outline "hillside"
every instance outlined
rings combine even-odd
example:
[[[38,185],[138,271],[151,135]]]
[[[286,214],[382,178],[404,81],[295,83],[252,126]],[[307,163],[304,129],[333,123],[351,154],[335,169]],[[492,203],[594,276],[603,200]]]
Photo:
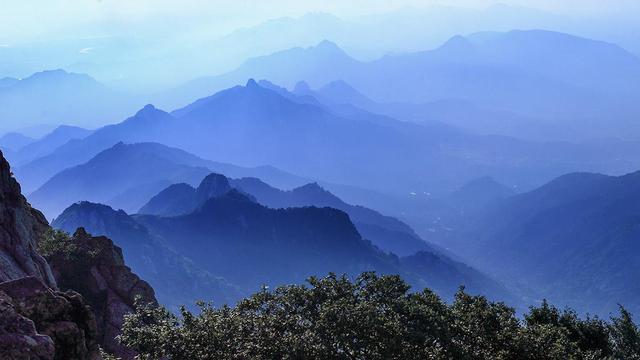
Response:
[[[80,202],[69,207],[51,223],[53,227],[69,232],[75,231],[78,227],[82,227],[92,234],[107,236],[113,240],[123,251],[124,258],[129,266],[152,286],[159,301],[166,306],[175,310],[182,305],[192,306],[196,300],[212,301],[217,304],[234,303],[244,294],[238,288],[228,283],[225,279],[215,276],[199,267],[187,258],[175,252],[161,239],[149,233],[147,229],[135,221],[122,210],[117,211],[107,206],[86,202]]]
[[[640,308],[637,289],[634,285],[638,272],[633,264],[639,262],[638,235],[638,224],[640,220],[640,187],[640,173],[635,173],[617,177],[586,173],[577,173],[565,175],[533,191],[507,198],[486,208],[472,220],[449,243],[452,249],[467,259],[473,259],[473,264],[525,289],[561,304],[566,304],[579,310],[602,314],[614,311],[618,303],[622,303],[633,311]]]

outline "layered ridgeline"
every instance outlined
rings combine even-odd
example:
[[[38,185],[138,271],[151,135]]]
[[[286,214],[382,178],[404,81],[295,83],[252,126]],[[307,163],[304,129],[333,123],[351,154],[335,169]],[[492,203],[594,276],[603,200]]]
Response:
[[[275,188],[257,178],[227,179],[224,175],[212,174],[204,179],[197,188],[183,183],[170,186],[155,196],[144,206],[139,210],[139,214],[146,214],[162,216],[173,216],[184,215],[194,211],[211,197],[221,196],[234,188],[252,197],[259,203],[271,208],[285,208],[310,206],[323,207],[329,207],[343,211],[348,214],[360,234],[381,249],[402,256],[411,255],[419,251],[434,251],[432,247],[418,236],[409,226],[395,218],[383,215],[376,211],[362,206],[356,206],[348,204],[316,183],[312,183],[286,191]]]
[[[313,274],[333,272],[355,275],[368,269],[387,274],[401,273],[418,288],[430,287],[449,299],[460,284],[465,284],[470,291],[485,293],[500,298],[509,297],[502,287],[480,273],[435,251],[426,243],[418,247],[420,251],[409,257],[398,257],[382,250],[363,238],[347,213],[333,208],[309,206],[302,207],[270,208],[260,204],[250,189],[237,189],[223,175],[213,174],[203,180],[198,189],[182,184],[171,186],[152,199],[141,211],[162,214],[158,215],[134,215],[119,221],[111,220],[125,214],[111,210],[94,211],[105,206],[86,203],[76,204],[64,211],[54,222],[54,226],[66,230],[82,226],[95,233],[105,234],[115,239],[127,250],[139,241],[135,234],[124,233],[122,223],[131,222],[152,236],[156,237],[177,253],[189,259],[198,268],[224,279],[246,293],[264,285],[273,286],[292,283],[300,283]],[[348,211],[363,212],[371,218],[360,215],[361,221],[379,220],[377,240],[390,242],[389,233],[394,231],[413,241],[422,241],[414,234],[405,231],[408,227],[400,222],[369,210],[352,207],[343,203]],[[152,261],[154,268],[160,268],[162,259],[146,253],[145,260]],[[146,272],[140,261],[130,260],[134,270],[142,274]],[[159,295],[164,287],[177,285],[160,281],[157,286]],[[210,300],[212,294],[201,291],[199,296]],[[147,277],[155,287],[154,277]]]
[[[105,237],[92,237],[82,230],[77,231],[73,237],[52,230],[40,212],[31,207],[21,193],[20,186],[12,176],[8,162],[0,155],[0,273],[0,357],[8,359],[69,359],[92,360],[100,358],[100,347],[125,359],[132,359],[135,353],[116,342],[114,337],[120,333],[123,321],[123,315],[133,311],[134,298],[140,295],[143,302],[156,303],[153,290],[125,266],[120,249]]]
[[[78,201],[88,201],[105,204],[134,213],[153,196],[170,184],[183,182],[196,185],[211,171],[217,171],[239,177],[254,176],[264,178],[287,187],[303,184],[306,180],[271,167],[240,167],[229,164],[205,160],[187,152],[155,143],[146,143],[126,144],[119,142],[96,155],[85,163],[60,171],[30,195],[30,200],[50,218],[54,218],[65,208]]]
[[[640,310],[639,291],[636,280],[640,274],[636,265],[640,259],[640,192],[640,173],[636,173],[615,177],[589,173],[576,173],[563,176],[533,191],[507,198],[470,211],[459,231],[447,240],[447,246],[473,264],[492,273],[510,283],[533,292],[538,298],[545,297],[560,305],[568,305],[581,311],[605,315],[616,310],[617,304],[623,304],[633,311]]]
[[[9,159],[14,166],[20,166],[20,165],[49,154],[59,147],[73,140],[78,140],[90,135],[92,131],[87,129],[75,126],[62,125],[57,127],[50,132],[38,139],[33,139],[23,146],[18,147],[12,154],[11,152]]]
[[[575,139],[578,132],[572,130],[570,126],[564,126],[556,122],[536,118],[504,109],[496,109],[486,106],[482,106],[468,100],[450,98],[422,103],[398,102],[391,103],[374,101],[343,80],[335,80],[317,88],[312,89],[306,81],[300,81],[291,91],[297,95],[311,97],[339,113],[354,112],[365,110],[372,113],[384,115],[394,118],[426,125],[446,124],[474,134],[511,136],[521,139],[543,141]]]
[[[440,193],[451,190],[474,178],[489,174],[510,185],[531,188],[562,174],[579,169],[602,172],[617,172],[640,166],[637,159],[629,156],[634,142],[604,154],[598,144],[576,145],[564,143],[531,143],[508,138],[470,135],[446,126],[420,126],[365,112],[339,113],[321,104],[310,102],[307,98],[261,86],[250,80],[246,86],[237,86],[200,100],[170,114],[149,105],[124,122],[99,129],[82,140],[69,142],[50,154],[30,162],[18,168],[15,174],[33,191],[58,172],[87,162],[102,151],[120,142],[132,143],[152,141],[179,148],[207,159],[217,159],[244,166],[257,166],[268,164],[291,173],[336,184],[343,184],[401,196],[413,193]]]
[[[484,120],[496,109],[506,110],[506,114],[499,111],[494,113],[506,120],[525,120],[531,117],[538,122],[547,122],[547,130],[562,128],[566,139],[585,138],[606,134],[629,137],[628,128],[640,110],[635,101],[640,75],[640,59],[622,48],[612,44],[550,31],[532,30],[500,33],[479,33],[466,36],[456,36],[434,50],[385,56],[374,61],[362,62],[354,59],[333,43],[325,41],[308,48],[295,48],[248,60],[234,71],[222,75],[197,79],[165,95],[159,103],[172,107],[185,105],[194,99],[243,82],[248,78],[264,78],[292,89],[299,80],[307,80],[314,89],[334,81],[345,80],[368,97],[380,102],[415,104],[456,100],[448,105],[448,111],[464,114],[455,108],[461,104]],[[422,115],[434,114],[428,105]],[[517,132],[525,135],[529,127],[525,126]],[[615,122],[608,121],[613,115]]]

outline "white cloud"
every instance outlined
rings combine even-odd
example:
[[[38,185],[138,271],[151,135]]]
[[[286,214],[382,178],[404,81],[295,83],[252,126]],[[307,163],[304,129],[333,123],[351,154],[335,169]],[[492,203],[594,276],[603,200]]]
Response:
[[[88,54],[95,48],[91,47],[85,47],[87,48],[83,48],[79,50],[79,53],[82,54]]]

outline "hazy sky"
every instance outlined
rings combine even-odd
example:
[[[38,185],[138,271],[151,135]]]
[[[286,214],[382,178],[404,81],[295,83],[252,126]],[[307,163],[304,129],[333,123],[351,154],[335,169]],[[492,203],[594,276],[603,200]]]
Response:
[[[61,68],[73,72],[86,73],[114,87],[139,92],[155,91],[159,88],[173,86],[195,77],[226,72],[236,67],[249,57],[264,55],[295,46],[311,46],[324,39],[335,41],[351,55],[359,59],[370,60],[390,52],[427,50],[440,45],[453,35],[484,31],[504,31],[530,28],[553,30],[616,43],[640,55],[640,0],[634,0],[294,0],[0,0],[0,76],[25,77],[37,71]],[[331,21],[316,20],[328,16],[313,16],[297,25],[288,20],[282,21],[288,29],[258,25],[270,19],[286,17],[298,18],[304,14],[321,12],[336,15],[341,24],[349,24],[351,31],[339,32]],[[225,36],[240,28],[249,29],[236,36],[225,42]],[[484,11],[488,7],[500,4],[512,6]],[[433,9],[432,6],[450,6],[458,9]],[[370,27],[365,31],[357,25],[368,22]],[[458,8],[473,8],[481,11],[465,11]],[[428,11],[413,11],[414,7]]]
[[[623,16],[628,18],[640,14],[640,0],[517,0],[505,1],[481,0],[398,0],[394,1],[384,0],[238,0],[229,1],[213,0],[0,0],[0,46],[17,42],[58,37],[108,35],[119,32],[169,32],[186,27],[207,25],[209,30],[216,29],[222,33],[230,31],[239,26],[248,26],[269,18],[300,15],[312,11],[326,11],[342,16],[355,16],[368,13],[382,12],[405,6],[424,7],[432,5],[444,5],[468,7],[485,7],[499,3],[540,9],[566,14],[596,16]]]

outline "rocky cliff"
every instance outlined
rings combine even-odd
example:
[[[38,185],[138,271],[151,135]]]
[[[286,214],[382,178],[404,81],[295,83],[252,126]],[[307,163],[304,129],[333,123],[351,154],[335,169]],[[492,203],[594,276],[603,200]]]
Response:
[[[45,255],[50,264],[56,279],[61,289],[73,289],[82,294],[93,310],[97,322],[98,340],[104,350],[124,359],[133,359],[135,353],[119,344],[115,338],[120,334],[124,315],[133,311],[136,298],[139,297],[141,302],[157,304],[153,289],[147,282],[142,280],[125,265],[121,249],[113,244],[111,240],[103,236],[95,237],[88,234],[83,228],[79,228],[72,236],[62,239],[58,237],[54,241],[61,242],[67,242],[68,246],[60,247]]]
[[[21,193],[20,185],[13,177],[8,163],[0,152],[0,282],[8,281],[32,276],[40,280],[46,285],[55,289],[56,284],[49,267],[44,259],[37,253],[37,244],[39,239],[48,227],[48,223],[42,214],[31,207]]]
[[[31,276],[15,280],[0,283],[0,359],[28,359],[57,360],[80,359],[96,360],[101,359],[96,336],[97,330],[95,318],[90,308],[85,302],[82,296],[72,291],[62,292],[53,290],[42,283],[40,279]]]
[[[83,230],[77,231],[73,237],[52,230],[40,212],[32,208],[21,193],[20,185],[13,177],[8,163],[0,152],[0,359],[51,360],[97,360],[101,358],[100,347],[124,359],[131,359],[135,354],[119,345],[115,339],[122,323],[124,314],[131,311],[135,297],[139,295],[143,301],[156,303],[153,291],[147,283],[141,280],[125,266],[121,251],[111,240],[103,237],[92,237]],[[42,255],[50,259],[52,266]]]

